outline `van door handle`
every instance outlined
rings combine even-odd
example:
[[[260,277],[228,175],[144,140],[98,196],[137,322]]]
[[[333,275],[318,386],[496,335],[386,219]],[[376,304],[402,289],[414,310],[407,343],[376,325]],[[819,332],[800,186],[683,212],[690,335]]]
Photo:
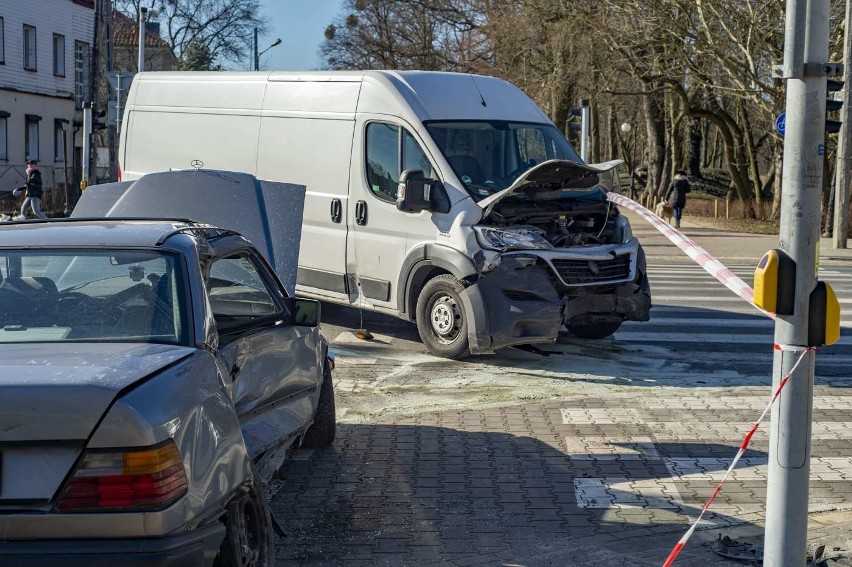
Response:
[[[331,206],[330,210],[331,218],[332,222],[336,223],[340,223],[342,219],[342,205],[340,199],[335,198],[331,202]]]
[[[357,201],[355,209],[355,218],[356,224],[362,226],[367,224],[367,203],[362,200]]]

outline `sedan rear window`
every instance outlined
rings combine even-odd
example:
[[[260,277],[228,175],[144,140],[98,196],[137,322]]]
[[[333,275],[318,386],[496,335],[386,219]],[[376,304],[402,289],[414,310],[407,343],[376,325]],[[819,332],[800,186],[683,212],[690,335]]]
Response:
[[[137,342],[187,345],[189,337],[182,268],[177,255],[156,251],[120,250],[65,251],[47,250],[8,251],[0,250],[0,343],[23,342]]]

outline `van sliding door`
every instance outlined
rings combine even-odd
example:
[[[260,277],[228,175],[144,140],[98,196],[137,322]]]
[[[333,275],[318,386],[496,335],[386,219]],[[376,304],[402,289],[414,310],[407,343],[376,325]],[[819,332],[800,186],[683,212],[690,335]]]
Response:
[[[259,178],[301,184],[307,186],[296,292],[305,295],[346,303],[350,303],[350,292],[346,275],[348,225],[346,212],[349,206],[348,185],[356,101],[360,82],[269,81],[265,99],[258,153],[257,174]]]

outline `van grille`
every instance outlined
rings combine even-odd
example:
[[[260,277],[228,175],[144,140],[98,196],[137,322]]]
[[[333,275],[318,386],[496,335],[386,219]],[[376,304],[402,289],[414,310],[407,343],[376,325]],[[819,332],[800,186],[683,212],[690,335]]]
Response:
[[[604,260],[564,259],[552,259],[551,261],[558,274],[566,285],[576,285],[603,284],[611,281],[624,280],[629,277],[631,259],[629,255],[619,255],[612,259]]]

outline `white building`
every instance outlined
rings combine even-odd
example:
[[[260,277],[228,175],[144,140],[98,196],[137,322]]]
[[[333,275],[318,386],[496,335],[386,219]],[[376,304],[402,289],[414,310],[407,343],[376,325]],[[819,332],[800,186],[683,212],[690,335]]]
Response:
[[[23,184],[27,159],[36,159],[42,172],[45,190],[42,208],[48,211],[61,211],[65,204],[65,191],[79,176],[81,159],[80,112],[83,100],[89,99],[90,67],[95,17],[94,0],[1,0],[0,5],[0,200],[10,190]],[[8,198],[0,201],[0,211],[10,210],[14,205]]]

